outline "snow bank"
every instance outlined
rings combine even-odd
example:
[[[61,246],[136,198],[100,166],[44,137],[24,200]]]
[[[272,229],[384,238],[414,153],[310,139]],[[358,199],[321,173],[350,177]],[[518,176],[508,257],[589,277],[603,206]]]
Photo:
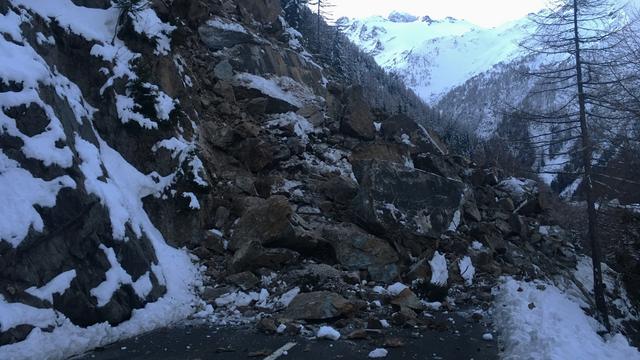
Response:
[[[505,278],[503,284],[496,289],[495,322],[500,327],[501,339],[505,349],[504,359],[560,360],[573,359],[640,359],[640,354],[636,348],[630,346],[626,338],[619,334],[603,339],[597,332],[603,330],[602,326],[594,319],[585,314],[578,303],[572,300],[554,285],[544,284],[545,290],[538,289],[537,285],[543,284],[518,281],[511,278]]]

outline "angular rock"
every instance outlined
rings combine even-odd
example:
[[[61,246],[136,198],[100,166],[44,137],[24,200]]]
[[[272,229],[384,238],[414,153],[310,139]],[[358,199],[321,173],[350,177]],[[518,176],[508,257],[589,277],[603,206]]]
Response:
[[[338,225],[328,225],[322,228],[322,236],[324,241],[328,242],[334,251],[337,261],[348,270],[356,271],[359,270],[366,270],[373,281],[392,282],[399,274],[399,270],[397,264],[399,260],[397,253],[388,242],[367,233],[355,225],[347,223],[343,223]]]
[[[339,295],[328,291],[321,291],[317,292],[303,293],[297,295],[291,302],[282,316],[284,318],[296,320],[325,320],[347,315],[353,312],[354,308],[353,304]]]
[[[232,79],[234,74],[233,72],[233,68],[229,62],[225,60],[217,64],[214,68],[214,76],[219,79],[222,80],[228,81]]]
[[[235,156],[246,165],[249,170],[255,173],[259,172],[274,163],[275,154],[275,150],[273,145],[259,138],[250,138],[242,142],[239,148],[235,152]]]
[[[498,206],[503,210],[508,212],[512,212],[515,208],[513,201],[511,198],[503,198],[498,201]]]
[[[485,222],[474,224],[471,228],[471,234],[475,237],[481,242],[489,247],[494,253],[502,254],[506,253],[507,245],[502,233],[496,225],[491,223]]]
[[[254,288],[260,281],[252,272],[244,272],[231,275],[226,278],[226,281],[239,286],[243,290],[249,290]]]
[[[399,294],[392,299],[391,302],[394,305],[396,305],[402,308],[405,307],[414,310],[422,310],[424,307],[417,296],[408,287]]]
[[[474,169],[471,179],[472,183],[476,186],[493,186],[497,185],[499,181],[500,175],[497,169],[493,168],[485,168],[483,169]]]
[[[527,221],[527,218],[519,215],[513,214],[510,220],[510,224],[514,232],[520,236],[521,240],[525,241],[529,241],[529,233],[530,235],[529,225]]]
[[[338,176],[330,179],[326,182],[321,185],[322,190],[326,197],[338,203],[343,204],[347,204],[356,196],[358,188],[357,184],[352,180],[348,178],[342,176]]]
[[[353,150],[350,159],[353,163],[362,160],[381,160],[395,162],[401,164],[405,164],[409,155],[404,147],[401,146],[401,145],[383,142],[370,142],[366,143],[362,143],[356,146]]]
[[[257,241],[264,245],[268,245],[284,241],[291,241],[295,236],[290,220],[292,214],[292,210],[286,197],[282,196],[273,196],[265,201],[257,201],[257,203],[249,205],[235,227],[233,235],[230,240],[229,247],[232,250],[238,250],[242,245],[252,241]]]
[[[431,268],[426,258],[423,258],[411,266],[409,271],[407,274],[407,280],[411,281],[420,280],[424,281],[431,278],[432,273]]]
[[[277,326],[275,320],[271,318],[262,318],[256,323],[256,328],[260,331],[267,334],[275,334],[277,331]]]
[[[405,307],[406,308],[402,308],[397,312],[392,314],[392,319],[391,321],[395,324],[399,326],[408,325],[413,325],[417,319],[417,315],[414,311],[410,309]]]
[[[444,156],[430,153],[421,153],[413,158],[414,166],[418,169],[452,179],[461,180],[459,175],[461,168],[450,159]]]
[[[236,251],[230,262],[229,267],[230,271],[236,273],[244,271],[254,270],[262,267],[272,269],[277,269],[286,264],[292,264],[297,262],[299,258],[299,253],[287,249],[275,248],[264,248],[259,241],[254,240],[246,243]]]
[[[346,134],[352,136],[366,140],[370,140],[374,139],[376,131],[373,122],[374,119],[367,101],[363,96],[361,90],[354,88],[349,91],[347,95],[347,103],[341,123],[341,131]]]
[[[475,202],[468,201],[467,200],[463,206],[463,214],[464,218],[473,222],[479,222],[482,220],[482,216]]]

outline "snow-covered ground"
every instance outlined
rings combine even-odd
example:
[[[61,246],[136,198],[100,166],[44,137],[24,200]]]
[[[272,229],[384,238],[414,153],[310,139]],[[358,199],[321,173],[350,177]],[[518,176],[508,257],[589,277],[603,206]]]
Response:
[[[628,340],[621,334],[607,335],[603,337],[598,334],[605,329],[602,325],[584,312],[585,303],[576,292],[571,289],[564,290],[547,282],[531,282],[519,281],[509,277],[504,279],[502,284],[494,290],[497,296],[494,312],[495,319],[500,335],[500,340],[505,349],[503,359],[514,360],[528,359],[533,360],[600,359],[640,359],[640,352],[629,344]],[[582,282],[581,276],[587,277],[591,266],[582,259],[575,276]]]

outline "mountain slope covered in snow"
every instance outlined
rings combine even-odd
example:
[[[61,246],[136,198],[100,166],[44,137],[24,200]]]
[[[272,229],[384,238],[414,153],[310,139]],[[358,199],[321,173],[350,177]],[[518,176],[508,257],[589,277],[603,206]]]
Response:
[[[354,20],[344,18],[339,20],[350,40],[372,55],[383,68],[399,77],[426,102],[440,112],[444,121],[455,125],[459,132],[471,134],[482,142],[493,139],[511,140],[514,144],[499,151],[514,153],[522,170],[538,172],[542,180],[567,198],[571,198],[579,190],[581,179],[577,175],[558,176],[561,172],[572,173],[581,167],[575,148],[578,144],[575,131],[560,132],[558,127],[549,123],[534,123],[516,115],[520,111],[539,113],[563,108],[572,96],[572,88],[563,86],[550,90],[546,79],[527,76],[527,73],[552,70],[560,66],[561,55],[529,55],[519,44],[528,39],[537,30],[531,15],[493,28],[481,28],[465,21],[448,18],[441,20],[397,14],[393,14],[385,18],[380,16]],[[639,1],[612,1],[606,5],[613,9],[624,8],[615,16],[613,12],[601,23],[583,26],[599,27],[625,19],[628,14],[632,14]],[[595,154],[601,168],[607,168],[610,160],[615,155],[606,139],[599,139],[596,133],[596,142],[605,144]],[[468,142],[462,150],[472,154],[478,149]]]

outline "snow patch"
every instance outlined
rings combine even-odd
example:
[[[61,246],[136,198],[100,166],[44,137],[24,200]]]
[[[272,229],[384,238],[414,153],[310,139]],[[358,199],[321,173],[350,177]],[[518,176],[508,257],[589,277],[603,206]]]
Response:
[[[495,323],[500,326],[501,338],[505,348],[504,358],[509,359],[553,360],[576,359],[640,359],[640,354],[637,349],[631,346],[623,335],[617,334],[603,338],[597,333],[604,329],[594,318],[587,316],[578,303],[572,300],[558,288],[550,284],[543,284],[545,291],[538,288],[539,283],[518,281],[509,277],[496,289],[497,297],[495,307]]]
[[[320,339],[327,339],[335,341],[339,339],[341,335],[338,331],[333,328],[329,326],[322,326],[318,331],[316,336]]]
[[[58,275],[46,284],[39,288],[31,287],[25,290],[28,293],[43,300],[50,301],[48,302],[53,303],[53,294],[58,294],[62,295],[70,286],[71,282],[76,276],[76,270],[69,270]]]
[[[475,273],[475,268],[472,263],[470,256],[466,256],[458,262],[461,277],[465,280],[465,284],[468,286],[472,286]]]

